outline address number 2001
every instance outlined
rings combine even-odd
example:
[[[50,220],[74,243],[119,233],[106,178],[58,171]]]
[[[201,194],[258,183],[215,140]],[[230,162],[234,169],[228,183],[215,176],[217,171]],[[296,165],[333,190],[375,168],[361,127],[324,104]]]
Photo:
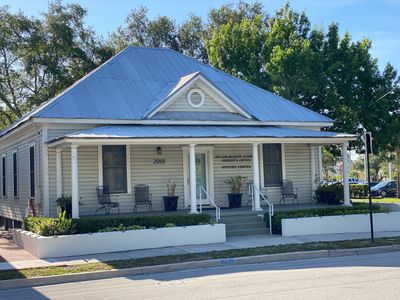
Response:
[[[157,158],[153,160],[153,165],[157,165],[164,164],[166,163],[165,158]]]

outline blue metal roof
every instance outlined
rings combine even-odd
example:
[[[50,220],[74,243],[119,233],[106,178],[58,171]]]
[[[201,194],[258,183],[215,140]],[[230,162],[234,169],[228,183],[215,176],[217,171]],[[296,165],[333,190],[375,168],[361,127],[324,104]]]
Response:
[[[82,131],[66,135],[65,138],[104,138],[108,139],[113,138],[200,138],[239,138],[254,137],[277,138],[315,138],[319,139],[328,138],[345,138],[352,139],[354,135],[343,134],[332,132],[307,130],[267,126],[232,126],[222,125],[216,126],[184,125],[108,125]],[[55,140],[62,139],[62,137]]]
[[[306,122],[323,122],[330,123],[332,120],[297,104],[227,74],[212,67],[175,51],[167,49],[146,48],[130,46],[90,73],[59,95],[22,118],[5,130],[0,135],[5,133],[31,118],[53,118],[139,120],[150,110],[159,104],[165,97],[198,73],[202,74],[239,107],[259,121]]]
[[[143,114],[168,91],[177,84],[184,77],[199,72],[203,74],[217,87],[237,104],[257,119],[264,121],[332,122],[332,120],[274,94],[266,91],[172,50],[135,47],[128,47],[88,76],[40,110],[35,113],[33,117],[56,118],[90,118],[113,119],[141,119]]]

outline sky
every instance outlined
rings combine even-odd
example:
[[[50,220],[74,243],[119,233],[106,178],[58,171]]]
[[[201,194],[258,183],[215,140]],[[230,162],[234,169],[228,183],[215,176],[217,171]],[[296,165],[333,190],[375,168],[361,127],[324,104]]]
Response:
[[[298,11],[305,11],[313,25],[322,26],[326,29],[331,22],[339,22],[342,34],[346,31],[350,32],[353,39],[357,40],[367,37],[372,40],[372,56],[377,58],[381,71],[388,62],[392,63],[396,69],[400,70],[400,0],[293,0],[289,2],[292,7]],[[196,0],[185,1],[173,0],[150,0],[146,1],[140,0],[77,0],[73,1],[65,0],[64,3],[72,2],[80,4],[89,11],[85,22],[99,34],[105,37],[123,23],[130,10],[140,5],[148,6],[150,19],[161,15],[166,15],[174,19],[179,23],[183,21],[189,13],[194,13],[206,20],[209,8],[215,8],[227,3],[238,3],[234,0]],[[0,0],[0,5],[9,5],[13,12],[20,10],[30,16],[40,16],[41,12],[45,11],[48,5],[48,0]],[[262,2],[267,12],[272,13],[286,3],[286,0],[267,0]]]

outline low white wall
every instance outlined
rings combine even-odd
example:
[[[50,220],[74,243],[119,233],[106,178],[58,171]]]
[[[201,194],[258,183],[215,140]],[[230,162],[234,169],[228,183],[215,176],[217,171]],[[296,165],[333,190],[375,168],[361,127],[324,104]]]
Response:
[[[30,232],[19,229],[13,231],[14,242],[19,246],[23,248],[39,258],[45,258],[70,256],[134,250],[141,249],[148,249],[172,246],[215,243],[226,242],[226,233],[224,224],[215,224],[213,225],[203,225],[180,227],[136,230],[110,232],[87,234],[82,234],[48,237],[41,236]]]
[[[370,229],[370,219],[369,214],[357,214],[355,215],[348,215],[332,216],[282,219],[282,236],[290,236],[309,235],[324,234],[347,233],[368,232]],[[377,213],[373,214],[374,229],[376,232],[383,231],[400,231],[400,212],[393,212],[389,213]]]

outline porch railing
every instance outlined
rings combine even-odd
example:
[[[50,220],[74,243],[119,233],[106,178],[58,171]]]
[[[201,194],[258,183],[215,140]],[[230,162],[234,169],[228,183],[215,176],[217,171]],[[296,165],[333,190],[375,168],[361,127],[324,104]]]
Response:
[[[274,214],[274,208],[273,204],[268,201],[266,195],[262,194],[252,183],[248,185],[249,191],[249,195],[251,196],[252,204],[252,210],[255,210],[255,196],[254,198],[255,193],[258,193],[260,195],[260,199],[264,201],[268,206],[269,226],[269,231],[272,236],[272,217]]]
[[[199,205],[200,213],[202,213],[202,199],[203,193],[209,201],[211,205],[215,208],[215,214],[216,222],[219,222],[220,218],[221,220],[220,211],[220,207],[216,205],[215,201],[214,200],[204,188],[203,186],[198,186],[199,190],[199,195],[200,201]]]

